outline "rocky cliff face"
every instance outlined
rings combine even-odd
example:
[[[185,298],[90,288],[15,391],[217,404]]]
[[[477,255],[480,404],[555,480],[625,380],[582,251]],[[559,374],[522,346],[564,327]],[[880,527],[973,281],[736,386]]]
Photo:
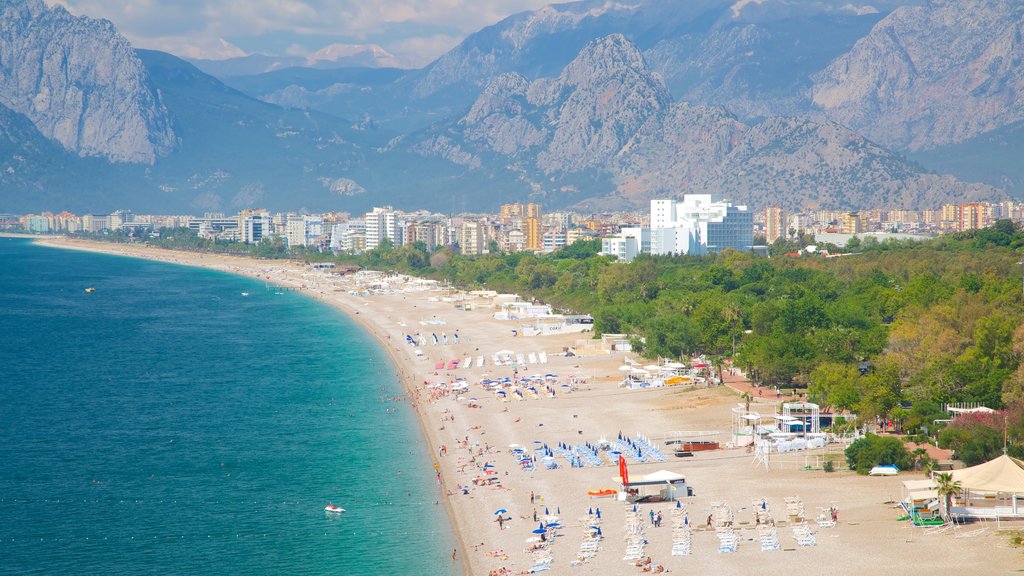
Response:
[[[109,22],[73,16],[61,7],[47,8],[41,0],[11,0],[0,6],[0,104],[29,118],[42,135],[58,142],[66,149],[82,156],[101,156],[115,162],[150,163],[173,148],[176,142],[170,119],[158,93],[150,88],[145,70],[129,43],[119,35]]]
[[[896,9],[850,50],[814,77],[813,102],[828,118],[845,125],[882,144],[917,150],[965,141],[979,134],[1007,125],[1024,118],[1024,40],[1024,5],[1016,0],[950,0]]]
[[[993,188],[925,174],[906,160],[835,123],[774,116],[750,126],[721,107],[674,103],[659,76],[649,71],[638,49],[621,35],[613,35],[590,42],[559,76],[530,81],[515,72],[494,78],[462,120],[415,136],[409,149],[419,154],[442,157],[477,170],[490,158],[532,176],[535,190],[548,190],[557,205],[559,190],[577,190],[572,184],[576,174],[597,171],[614,184],[615,194],[603,204],[643,206],[651,197],[691,192],[720,193],[757,207],[779,202],[789,207],[823,206],[837,209],[885,205],[923,207],[954,199],[998,197],[1002,194]]]

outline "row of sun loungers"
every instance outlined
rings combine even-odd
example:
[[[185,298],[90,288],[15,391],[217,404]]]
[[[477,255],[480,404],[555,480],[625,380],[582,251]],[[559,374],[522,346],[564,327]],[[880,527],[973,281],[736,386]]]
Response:
[[[579,565],[585,563],[596,556],[600,548],[600,544],[603,537],[600,530],[601,519],[592,513],[588,513],[588,515],[580,518],[581,525],[584,527],[584,537],[577,555],[577,561],[572,564]]]
[[[625,523],[625,536],[626,550],[623,560],[631,562],[641,559],[644,555],[647,542],[644,533],[646,526],[643,516],[634,505],[626,508]]]
[[[495,353],[492,358],[494,365],[499,366],[547,364],[548,360],[546,353],[542,352],[536,353],[532,352],[527,355],[520,353],[507,353],[501,354]]]
[[[688,522],[688,518],[685,507],[681,506],[673,509],[672,514],[672,526],[673,532],[671,556],[683,556],[690,555],[692,551],[692,529]]]
[[[777,529],[765,499],[753,502],[754,519],[757,532],[762,551],[779,551],[781,547],[778,537]]]
[[[802,523],[792,526],[793,536],[799,546],[812,546],[816,545],[816,534],[806,523]]]

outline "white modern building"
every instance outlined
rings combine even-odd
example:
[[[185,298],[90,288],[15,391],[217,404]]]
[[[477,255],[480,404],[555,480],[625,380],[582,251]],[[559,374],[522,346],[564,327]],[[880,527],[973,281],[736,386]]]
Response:
[[[364,216],[365,228],[366,250],[376,249],[385,238],[390,239],[393,245],[397,247],[403,244],[404,238],[398,212],[389,207],[376,207]]]
[[[614,256],[621,261],[630,262],[637,254],[646,253],[657,255],[700,255],[730,249],[748,251],[753,247],[753,214],[744,206],[735,206],[729,202],[717,199],[709,194],[693,194],[685,196],[682,202],[669,199],[651,200],[650,228],[624,228],[617,236],[602,239],[602,254]]]
[[[682,203],[665,199],[651,200],[651,253],[657,255],[688,254],[700,255],[730,249],[748,251],[753,245],[753,214],[744,206],[736,206],[729,202],[718,199],[709,194],[692,194],[684,196]]]
[[[242,226],[240,227],[241,237],[241,242],[249,244],[254,244],[258,243],[265,237],[269,237],[273,232],[272,218],[268,212],[250,212],[242,216]]]
[[[635,228],[623,228],[618,235],[602,239],[602,249],[601,254],[615,257],[618,261],[629,262],[642,253],[650,253],[651,248],[650,244],[651,232],[650,228]]]

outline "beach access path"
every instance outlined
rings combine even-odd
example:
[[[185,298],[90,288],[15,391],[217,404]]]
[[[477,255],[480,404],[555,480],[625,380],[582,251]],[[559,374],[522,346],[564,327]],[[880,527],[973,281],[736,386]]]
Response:
[[[640,504],[637,515],[646,520],[650,511],[663,513],[662,527],[632,524],[632,508],[610,497],[590,497],[586,491],[618,487],[614,465],[571,467],[565,456],[555,456],[556,469],[546,469],[539,460],[534,471],[524,471],[513,455],[513,445],[539,457],[538,446],[555,447],[644,435],[661,448],[671,431],[718,431],[723,446],[730,440],[731,410],[742,400],[731,387],[629,390],[618,387],[624,353],[567,357],[561,351],[587,335],[570,334],[525,337],[518,322],[493,319],[493,309],[480,305],[467,308],[459,293],[411,281],[383,290],[369,291],[353,277],[312,270],[300,263],[173,251],[149,247],[51,238],[43,245],[108,253],[202,267],[253,277],[272,285],[297,289],[346,313],[376,337],[391,355],[417,412],[439,475],[437,499],[448,507],[460,541],[458,553],[470,574],[521,573],[536,568],[551,574],[621,575],[644,572],[627,560],[627,532],[642,530],[643,556],[675,573],[791,575],[796,571],[851,575],[884,569],[909,574],[967,573],[1004,575],[1024,564],[1024,553],[1009,546],[1009,537],[990,528],[978,536],[959,538],[951,531],[931,535],[898,520],[902,480],[922,478],[919,473],[870,478],[847,472],[826,473],[814,467],[832,447],[821,451],[770,455],[767,471],[747,448],[725,449],[677,459],[665,448],[666,461],[641,463],[628,459],[631,478],[664,469],[684,475],[695,496],[682,498],[692,536],[691,555],[674,556],[674,503]],[[719,553],[720,535],[705,525],[708,514],[728,509],[738,544],[736,553]],[[785,499],[799,496],[807,523],[817,534],[814,546],[798,546]],[[754,511],[762,500],[776,523],[780,551],[762,551]],[[521,400],[485,390],[478,384],[484,379],[509,378],[520,382]],[[839,520],[833,528],[817,527],[817,516],[835,506]],[[754,397],[752,409],[773,414],[775,399]],[[545,543],[533,532],[553,519],[557,526],[544,533]],[[493,364],[497,353],[516,360],[517,366]],[[604,538],[590,545],[591,526],[600,526]],[[451,383],[463,377],[468,388],[453,391]],[[580,567],[572,564],[582,554],[591,556]],[[527,548],[541,544],[546,548],[531,553]],[[521,381],[534,373],[543,380]],[[600,507],[601,519],[587,513]],[[494,512],[505,509],[500,525]]]

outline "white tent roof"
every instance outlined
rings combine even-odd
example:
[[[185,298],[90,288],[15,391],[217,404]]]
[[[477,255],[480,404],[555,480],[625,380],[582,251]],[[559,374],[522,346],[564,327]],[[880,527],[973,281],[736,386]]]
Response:
[[[922,490],[932,489],[936,487],[935,481],[928,479],[926,480],[909,480],[903,481],[903,486],[908,492],[912,492]]]
[[[959,481],[963,489],[987,492],[1024,493],[1024,462],[1004,454],[988,462],[972,467],[951,472],[954,481]]]
[[[649,485],[680,482],[685,480],[685,476],[665,470],[661,470],[656,472],[642,476],[630,478],[629,485],[633,486],[642,485]],[[618,475],[612,479],[621,485],[622,479]]]
[[[938,497],[937,489],[931,489],[929,490],[925,490],[911,491],[908,495],[909,499],[913,501],[921,501],[933,499]]]
[[[685,476],[665,470],[662,470],[643,476],[643,481],[648,482],[674,482],[684,480]]]

